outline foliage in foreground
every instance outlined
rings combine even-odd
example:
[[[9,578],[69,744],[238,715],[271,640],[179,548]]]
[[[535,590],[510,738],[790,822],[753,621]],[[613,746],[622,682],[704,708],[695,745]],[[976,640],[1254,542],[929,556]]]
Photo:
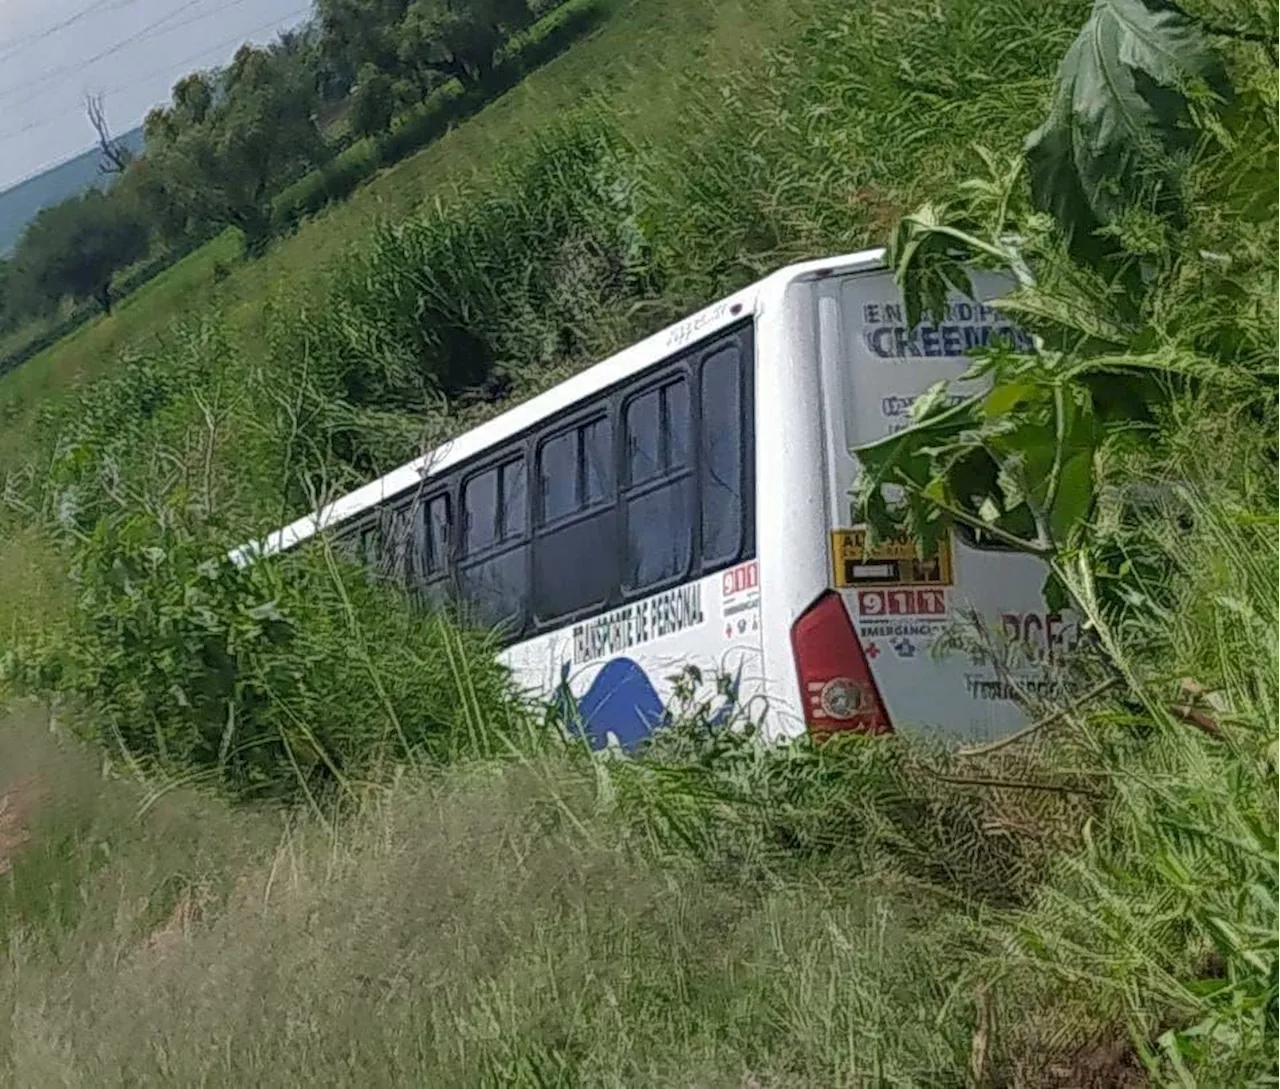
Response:
[[[456,766],[432,781],[408,777],[327,835],[319,826],[288,826],[263,811],[232,811],[181,790],[159,800],[140,823],[133,818],[133,792],[120,784],[98,785],[70,754],[25,763],[6,748],[5,765],[42,774],[52,800],[31,819],[34,838],[0,895],[8,954],[0,964],[0,1070],[12,1084],[162,1085],[220,1081],[266,1085],[399,1084],[540,1086],[673,1084],[823,1086],[894,1081],[961,1087],[970,1049],[971,1003],[962,995],[942,1018],[972,927],[938,911],[915,891],[858,879],[848,864],[796,864],[775,850],[767,881],[729,860],[718,868],[661,861],[646,845],[642,798],[628,794],[623,765],[594,766],[560,756],[498,766]],[[692,785],[664,789],[666,800],[715,816]],[[52,873],[73,893],[65,903],[40,898]],[[60,796],[63,782],[82,788],[74,807]]]
[[[386,777],[395,765],[489,755],[502,739],[501,721],[517,702],[486,635],[455,628],[438,616],[427,615],[327,552],[299,557],[283,565],[261,564],[239,569],[226,558],[226,544],[201,525],[198,506],[177,492],[142,510],[118,509],[102,517],[75,546],[71,577],[78,593],[72,622],[50,625],[6,656],[8,678],[28,691],[55,693],[90,712],[76,717],[81,733],[99,744],[111,759],[148,779],[196,782],[242,799],[319,802]]]
[[[1276,208],[1245,180],[1271,176],[1276,160],[1274,68],[1256,45],[1239,45],[1226,65],[1197,21],[1161,7],[1103,0],[1062,67],[1062,94],[1048,121],[1028,139],[1029,195],[1021,182],[1022,159],[986,159],[992,176],[968,182],[960,203],[932,203],[904,220],[893,243],[910,313],[940,315],[949,289],[967,289],[966,261],[996,268],[1017,286],[997,304],[1036,336],[1037,353],[1021,358],[997,346],[977,363],[965,399],[949,408],[943,386],[916,404],[914,427],[857,452],[869,470],[858,495],[868,518],[881,534],[905,528],[929,545],[956,523],[1047,562],[1049,603],[1078,610],[1123,705],[1079,737],[1113,793],[1107,820],[1092,831],[1083,853],[1066,855],[1013,946],[1032,963],[1071,980],[1089,975],[1099,1000],[1124,1017],[1149,1072],[1163,1084],[1260,1084],[1275,1068],[1277,1017],[1276,659]],[[1231,464],[1216,473],[1197,462],[1208,449]],[[1088,67],[1098,55],[1110,59],[1110,80]]]

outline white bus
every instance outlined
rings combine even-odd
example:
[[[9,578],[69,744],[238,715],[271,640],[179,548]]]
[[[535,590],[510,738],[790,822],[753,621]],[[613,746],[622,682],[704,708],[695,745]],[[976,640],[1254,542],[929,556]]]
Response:
[[[1043,667],[1074,639],[1070,620],[1046,613],[1041,591],[1045,568],[1032,558],[952,538],[934,562],[920,564],[909,544],[867,554],[849,502],[859,465],[849,450],[906,425],[911,401],[939,380],[958,378],[970,366],[966,351],[998,334],[1029,348],[1029,340],[981,301],[954,298],[945,322],[908,329],[894,279],[878,250],[788,267],[625,350],[233,555],[237,562],[295,547],[324,531],[430,602],[465,604],[474,617],[502,631],[504,659],[528,690],[550,697],[572,694],[580,726],[594,745],[635,746],[662,721],[676,675],[694,664],[707,676],[731,677],[721,710],[755,717],[766,738],[918,728],[965,740],[989,739],[1022,724],[1024,714],[1007,673],[971,654],[937,656],[930,649],[955,616],[973,609],[997,630],[1040,646],[1040,665],[1021,672],[1023,684],[1043,684]],[[978,274],[974,293],[990,300],[1008,285]]]

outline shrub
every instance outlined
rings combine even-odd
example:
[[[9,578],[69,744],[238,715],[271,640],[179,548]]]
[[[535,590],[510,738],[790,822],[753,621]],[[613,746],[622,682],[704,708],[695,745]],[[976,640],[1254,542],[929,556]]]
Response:
[[[331,202],[345,199],[363,182],[375,174],[381,161],[375,138],[367,137],[356,141],[341,151],[322,167],[308,173],[282,191],[272,201],[271,221],[273,233],[283,234],[296,227],[304,217],[315,213]]]
[[[316,799],[341,787],[374,778],[395,763],[494,755],[505,723],[518,723],[505,673],[495,662],[487,637],[453,628],[441,618],[416,611],[404,599],[324,551],[236,568],[196,508],[177,492],[146,510],[105,515],[72,552],[72,574],[79,593],[74,617],[9,661],[11,675],[30,691],[52,690],[90,701],[94,712],[80,720],[81,730],[121,763],[145,775],[206,782],[241,798]]]
[[[515,35],[498,50],[496,57],[496,68],[501,72],[520,78],[554,58],[576,40],[607,19],[613,0],[567,0],[553,8],[530,27]]]
[[[479,108],[488,97],[482,88],[465,89],[456,79],[451,79],[430,93],[422,103],[398,117],[389,130],[378,137],[378,160],[383,165],[392,165],[442,136],[450,126]]]

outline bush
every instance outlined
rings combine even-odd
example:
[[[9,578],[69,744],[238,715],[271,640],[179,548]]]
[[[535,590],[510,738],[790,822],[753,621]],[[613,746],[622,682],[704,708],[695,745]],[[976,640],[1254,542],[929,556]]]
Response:
[[[358,84],[352,95],[349,118],[351,129],[357,136],[373,136],[387,129],[391,123],[395,106],[395,88],[390,76],[371,65],[366,65],[361,72]]]
[[[422,103],[396,119],[389,130],[378,137],[378,158],[381,165],[391,165],[439,138],[455,123],[479,109],[489,97],[483,88],[475,87],[466,89],[455,79],[451,79],[430,93]]]
[[[207,530],[197,510],[175,494],[144,512],[105,515],[71,555],[78,598],[74,618],[10,660],[9,671],[29,691],[53,690],[92,702],[93,713],[80,721],[82,731],[120,763],[150,776],[203,782],[241,798],[314,799],[376,777],[393,764],[492,755],[513,700],[487,637],[452,628],[441,618],[414,610],[402,597],[322,552],[238,568],[225,557],[226,546]]]
[[[274,233],[283,234],[295,228],[304,217],[314,214],[331,202],[345,199],[361,184],[376,173],[381,162],[377,142],[373,137],[364,137],[346,147],[321,168],[311,171],[279,193],[272,201],[271,228]]]
[[[498,51],[496,57],[496,69],[510,78],[513,74],[520,78],[553,59],[575,41],[603,22],[611,10],[613,0],[567,0],[552,9],[531,26],[509,39]]]

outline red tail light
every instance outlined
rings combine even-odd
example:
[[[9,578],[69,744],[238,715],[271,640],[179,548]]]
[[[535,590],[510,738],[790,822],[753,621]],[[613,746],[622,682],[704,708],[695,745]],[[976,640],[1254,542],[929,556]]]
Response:
[[[840,595],[828,591],[793,624],[791,636],[807,724],[811,733],[820,735],[849,731],[868,734],[882,734],[891,731],[889,719],[865,654]]]

